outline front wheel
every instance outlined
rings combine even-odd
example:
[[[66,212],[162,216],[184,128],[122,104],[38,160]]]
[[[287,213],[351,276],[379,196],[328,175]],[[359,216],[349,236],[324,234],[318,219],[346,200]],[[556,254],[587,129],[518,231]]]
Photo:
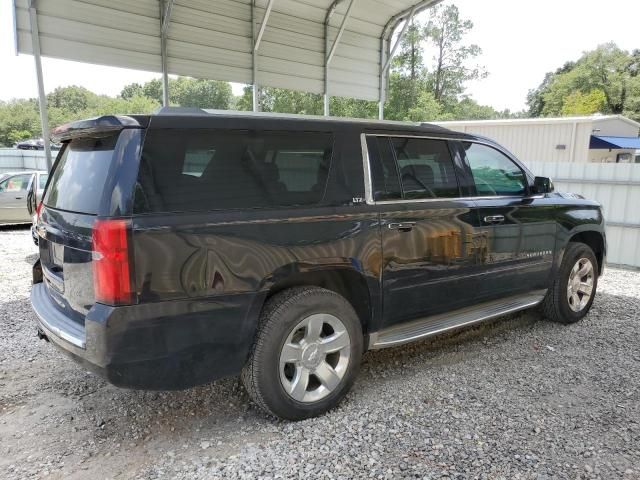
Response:
[[[301,287],[283,291],[269,299],[262,312],[255,342],[248,361],[242,372],[242,380],[249,395],[261,408],[274,416],[290,420],[300,420],[325,413],[339,403],[351,387],[359,370],[363,347],[363,337],[359,318],[348,301],[336,293],[325,289],[314,287]]]
[[[541,305],[544,316],[554,321],[567,324],[576,322],[583,318],[589,311],[594,300],[598,279],[598,263],[594,252],[588,245],[578,242],[570,242],[567,247],[558,274]]]

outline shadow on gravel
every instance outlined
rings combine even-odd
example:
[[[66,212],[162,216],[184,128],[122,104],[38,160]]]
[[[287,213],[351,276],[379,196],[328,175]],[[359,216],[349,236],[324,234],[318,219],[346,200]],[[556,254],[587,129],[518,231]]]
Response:
[[[631,296],[615,295],[607,293],[598,293],[590,313],[581,321],[572,325],[557,324],[544,318],[537,308],[501,317],[470,327],[464,327],[416,342],[386,349],[369,351],[364,355],[363,368],[384,368],[386,363],[390,366],[398,358],[409,361],[427,358],[430,366],[450,364],[472,360],[475,356],[483,354],[481,350],[472,347],[481,344],[495,344],[514,341],[517,336],[532,330],[543,332],[556,331],[559,336],[566,328],[616,328],[614,324],[640,318],[640,298]]]

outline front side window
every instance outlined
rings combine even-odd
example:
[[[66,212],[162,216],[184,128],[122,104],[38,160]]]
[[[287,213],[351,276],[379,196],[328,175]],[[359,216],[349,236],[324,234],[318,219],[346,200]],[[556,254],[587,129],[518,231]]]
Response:
[[[478,196],[517,196],[526,194],[526,177],[523,171],[508,157],[494,148],[481,144],[469,142],[463,142],[467,160],[471,170]]]
[[[16,175],[8,178],[0,183],[0,192],[22,192],[27,190],[31,175]]]
[[[331,159],[333,139],[331,133],[317,132],[292,132],[224,130],[196,130],[169,129],[148,131],[145,139],[133,213],[185,211],[205,211],[225,209],[260,208],[278,206],[312,205],[321,202],[325,191]]]

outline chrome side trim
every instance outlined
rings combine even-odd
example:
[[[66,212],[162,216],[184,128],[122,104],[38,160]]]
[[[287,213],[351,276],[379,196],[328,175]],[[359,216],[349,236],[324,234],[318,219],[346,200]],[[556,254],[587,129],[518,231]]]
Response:
[[[459,134],[460,138],[455,137],[458,132],[447,132],[443,135],[422,135],[400,134],[394,134],[376,133],[366,134],[367,136],[378,137],[407,138],[415,138],[436,140],[449,141],[456,141],[482,144],[491,147],[505,154],[498,145],[490,141],[486,141],[462,137],[466,134]],[[509,158],[511,158],[508,154]]]
[[[474,324],[535,306],[542,302],[546,294],[546,289],[531,292],[527,294],[514,296],[494,301],[484,303],[479,305],[441,314],[431,316],[387,328],[369,335],[369,349],[379,349],[396,346],[415,341],[453,329]]]
[[[373,204],[378,205],[406,204],[417,203],[452,202],[463,201],[486,200],[506,199],[519,200],[525,200],[533,197],[511,196],[495,196],[491,197],[467,197],[435,198],[402,200],[387,200],[374,202]]]

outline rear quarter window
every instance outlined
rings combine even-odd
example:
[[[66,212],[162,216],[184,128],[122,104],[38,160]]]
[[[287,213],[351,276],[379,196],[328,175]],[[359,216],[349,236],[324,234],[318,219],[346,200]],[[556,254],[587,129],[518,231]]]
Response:
[[[107,137],[95,138],[76,138],[64,147],[52,173],[51,180],[45,193],[43,203],[48,207],[74,212],[90,214],[98,214],[103,191],[113,159],[115,146],[118,136],[112,135]]]
[[[333,151],[333,135],[327,132],[289,132],[267,131],[158,129],[148,131],[145,139],[134,203],[134,213],[190,211],[206,211],[226,209],[269,208],[267,207],[314,205],[321,202],[325,192]]]

